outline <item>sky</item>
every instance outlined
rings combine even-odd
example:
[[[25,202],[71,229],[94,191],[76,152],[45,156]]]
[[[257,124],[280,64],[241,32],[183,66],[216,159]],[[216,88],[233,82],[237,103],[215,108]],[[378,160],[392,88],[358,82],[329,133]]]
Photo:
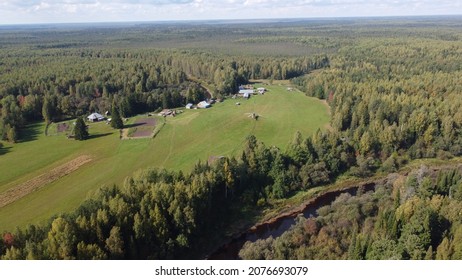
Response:
[[[423,15],[462,15],[462,0],[282,0],[151,0],[0,0],[0,25],[11,24],[52,23],[110,22],[153,21],[195,20],[230,19],[300,18],[339,17],[390,16]]]

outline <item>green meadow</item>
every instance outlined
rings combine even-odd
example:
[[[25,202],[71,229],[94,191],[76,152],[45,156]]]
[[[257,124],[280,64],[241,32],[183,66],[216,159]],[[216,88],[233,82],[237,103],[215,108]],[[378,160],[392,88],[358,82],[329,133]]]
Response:
[[[305,136],[309,136],[318,129],[327,129],[329,120],[329,111],[325,104],[298,91],[288,91],[285,85],[264,85],[269,91],[263,95],[255,95],[248,99],[228,99],[221,103],[213,104],[213,108],[196,110],[185,110],[175,117],[166,117],[166,123],[155,138],[124,140],[120,140],[119,133],[104,122],[89,124],[91,138],[85,141],[68,140],[64,133],[45,136],[44,131],[45,127],[44,123],[36,123],[28,126],[23,132],[25,136],[23,141],[13,145],[4,142],[0,152],[0,193],[47,172],[81,155],[90,155],[93,160],[71,173],[29,194],[13,203],[0,208],[0,231],[9,230],[45,220],[56,214],[74,209],[93,191],[104,185],[121,184],[125,178],[137,170],[149,167],[157,167],[188,172],[198,160],[206,161],[213,156],[240,156],[246,136],[252,134],[267,145],[273,145],[285,150],[297,130]],[[260,116],[257,121],[250,117],[253,112]],[[134,122],[137,118],[131,118],[128,123]]]

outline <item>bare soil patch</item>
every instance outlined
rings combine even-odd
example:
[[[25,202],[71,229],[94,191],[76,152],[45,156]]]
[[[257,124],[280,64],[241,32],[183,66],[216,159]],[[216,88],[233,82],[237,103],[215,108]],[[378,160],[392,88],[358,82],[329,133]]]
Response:
[[[139,128],[134,132],[132,137],[135,138],[148,137],[152,134],[152,130],[148,130],[140,128]]]
[[[69,128],[69,124],[65,123],[59,123],[57,126],[57,132],[60,133],[68,131],[70,127]]]
[[[144,118],[146,119],[141,119],[136,121],[135,124],[139,124],[144,126],[148,126],[155,127],[155,126],[157,122],[155,118]]]
[[[223,159],[225,157],[223,156],[209,156],[208,160],[208,164],[210,165],[219,160]]]
[[[17,186],[10,189],[0,194],[0,208],[1,208],[27,195],[32,192],[61,178],[71,173],[92,160],[90,156],[86,155],[82,155],[68,162],[30,180]]]
[[[152,137],[154,129],[155,128],[157,124],[157,120],[154,118],[145,118],[143,119],[139,119],[128,128],[124,129],[123,138],[124,139],[145,138]]]

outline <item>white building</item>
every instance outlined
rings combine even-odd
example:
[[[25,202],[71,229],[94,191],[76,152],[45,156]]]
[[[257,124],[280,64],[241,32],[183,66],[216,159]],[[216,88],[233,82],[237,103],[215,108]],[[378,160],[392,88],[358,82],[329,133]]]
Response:
[[[95,122],[102,121],[106,118],[104,116],[100,114],[95,112],[96,113],[93,113],[87,117],[88,120],[92,122]]]
[[[201,101],[201,102],[197,104],[197,107],[201,109],[203,109],[211,107],[211,105],[205,101]]]

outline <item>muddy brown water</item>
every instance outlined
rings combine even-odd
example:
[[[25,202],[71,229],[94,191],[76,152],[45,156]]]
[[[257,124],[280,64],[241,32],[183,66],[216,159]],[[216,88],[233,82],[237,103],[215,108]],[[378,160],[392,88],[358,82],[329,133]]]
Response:
[[[323,194],[315,198],[300,211],[284,215],[271,222],[262,224],[251,228],[225,244],[208,256],[208,259],[215,260],[232,260],[239,259],[238,253],[247,241],[254,242],[259,239],[265,239],[271,237],[276,238],[280,236],[289,229],[296,223],[296,218],[301,214],[306,218],[317,216],[317,210],[322,207],[330,204],[341,194],[347,193],[354,196],[358,193],[358,189],[362,188],[366,192],[375,190],[376,183],[368,183],[357,186],[355,186],[342,190],[334,191]]]

